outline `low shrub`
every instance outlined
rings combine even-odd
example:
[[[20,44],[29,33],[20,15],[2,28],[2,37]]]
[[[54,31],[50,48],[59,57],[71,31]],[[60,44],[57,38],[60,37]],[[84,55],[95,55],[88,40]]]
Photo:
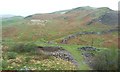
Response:
[[[95,69],[96,70],[116,70],[118,67],[118,58],[117,51],[113,50],[103,50],[105,51],[98,52],[94,58],[93,58],[89,64],[91,68]]]
[[[7,54],[7,58],[10,59],[15,59],[17,55],[17,53],[15,52],[8,52]]]
[[[13,48],[12,46],[12,51],[21,52],[19,53],[24,52],[34,52],[36,47],[37,46],[33,43],[16,43],[18,44],[14,44]]]
[[[6,67],[7,69],[8,64],[6,60],[2,60],[2,69],[3,71]]]

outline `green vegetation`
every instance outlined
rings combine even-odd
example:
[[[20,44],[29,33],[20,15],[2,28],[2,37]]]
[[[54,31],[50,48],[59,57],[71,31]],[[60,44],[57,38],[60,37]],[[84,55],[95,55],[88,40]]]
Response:
[[[4,61],[2,61],[3,65],[3,70],[19,70],[23,69],[24,70],[26,68],[32,70],[52,70],[50,69],[55,70],[53,69],[57,70],[55,69],[59,70],[63,69],[64,70],[73,70],[78,68],[71,63],[72,62],[65,61],[61,59],[53,57],[50,57],[43,54],[40,54],[36,53],[34,47],[31,46],[31,43],[23,44],[25,43],[20,44],[22,43],[15,44],[14,42],[14,45],[8,49],[8,50],[7,52],[9,53],[5,54],[9,57],[5,58],[7,57],[4,57]],[[16,47],[17,49],[18,50],[13,50],[14,49],[13,47],[16,46],[18,47]],[[14,52],[9,52],[10,51],[11,51],[12,49]],[[16,53],[15,52],[17,52],[18,52],[16,57]],[[23,48],[27,48],[28,49],[23,49]],[[32,54],[30,52],[31,50]],[[25,46],[26,45],[28,46]]]
[[[4,66],[3,69],[8,69],[13,70],[11,69],[16,69],[18,70],[22,68],[25,69],[26,66],[28,69],[37,70],[47,70],[51,69],[55,70],[57,69],[59,70],[64,69],[62,70],[72,69],[89,70],[91,69],[91,67],[84,62],[84,59],[82,55],[82,51],[79,51],[76,49],[83,46],[77,45],[73,45],[57,44],[49,44],[36,42],[36,43],[31,42],[31,43],[26,43],[26,44],[22,43],[15,44],[11,47],[9,47],[11,48],[7,50],[10,51],[11,51],[10,49],[15,49],[12,47],[16,46],[23,46],[27,44],[28,45],[27,46],[23,48],[27,48],[28,48],[28,50],[26,49],[19,52],[18,53],[19,49],[20,48],[22,48],[22,47],[17,47],[18,49],[18,50],[14,52],[18,52],[17,56],[18,57],[14,56],[17,54],[13,52],[9,52],[9,56],[15,57],[17,58],[5,58],[5,60],[3,66]],[[56,62],[56,58],[47,56],[42,53],[43,54],[39,53],[36,53],[34,48],[35,48],[35,44],[37,46],[60,46],[67,50],[68,51],[72,54],[74,58],[79,64],[80,65],[79,68],[75,67],[72,67],[71,69],[71,65],[67,64],[66,61],[59,59],[58,58]],[[92,52],[97,56],[94,59],[93,64],[95,64],[93,68],[92,66],[93,69],[115,69],[117,64],[116,58],[117,56],[117,49],[113,49],[111,50],[104,48],[103,49],[99,48],[100,50],[100,52]],[[8,63],[6,63],[6,61],[6,60],[10,60],[8,61],[7,62],[11,62],[13,63],[12,65]],[[31,45],[29,44],[33,43],[34,45],[34,47],[29,46]],[[107,63],[111,63],[110,65],[105,63],[106,61],[107,59]],[[28,51],[32,50],[32,53]],[[29,62],[33,64],[31,64],[29,66]],[[44,61],[46,62],[48,63],[44,63]],[[106,64],[106,68],[104,67]],[[58,64],[55,63],[58,62]],[[60,63],[61,61],[62,63],[62,64]],[[61,65],[64,64],[63,66]],[[101,60],[102,58],[102,62]],[[21,63],[22,61],[22,65]],[[71,62],[70,64],[72,64]],[[73,64],[72,66],[74,66]],[[34,62],[31,62],[32,61]],[[14,65],[16,66],[13,66]],[[46,66],[43,66],[44,65]],[[53,66],[55,67],[52,67]],[[69,68],[66,68],[67,67]],[[107,68],[108,67],[110,68]]]
[[[7,53],[8,57],[6,58],[11,59],[15,59],[17,55],[17,53],[13,52],[9,52]]]
[[[36,45],[35,47],[34,43],[19,43],[15,44],[12,48],[11,46],[12,50],[12,51],[19,52],[30,52],[35,51]]]
[[[95,52],[91,52],[96,56],[93,56],[92,60],[90,60],[86,63],[93,69],[96,70],[117,70],[118,68],[118,49],[110,49],[112,50],[108,49],[102,49],[98,52],[93,53]],[[89,51],[89,53],[90,53],[90,52]],[[89,59],[90,59],[90,58],[89,57]]]

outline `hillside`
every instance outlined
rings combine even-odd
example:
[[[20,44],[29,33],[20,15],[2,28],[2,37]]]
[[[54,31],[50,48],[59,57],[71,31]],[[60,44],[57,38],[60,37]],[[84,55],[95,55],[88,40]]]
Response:
[[[26,17],[16,16],[2,19],[2,37],[3,61],[4,59],[3,69],[12,70],[26,70],[24,69],[33,70],[116,70],[117,68],[117,64],[118,44],[119,37],[118,36],[119,29],[118,28],[118,12],[106,7],[96,8],[86,6],[84,7],[79,7],[67,10],[57,11],[50,13],[42,13],[30,15]]]
[[[58,19],[62,20],[61,19],[64,21],[73,20],[74,21],[78,20],[80,23],[81,19],[83,20],[86,20],[87,17],[87,21],[86,21],[84,22],[91,22],[92,24],[92,21],[101,22],[99,23],[106,24],[114,24],[112,25],[117,24],[118,24],[117,21],[117,11],[114,11],[106,7],[98,8],[98,9],[87,6],[85,7],[80,7],[68,10],[59,11],[47,14],[37,14],[26,17],[26,18],[30,19],[28,18],[33,19],[41,19],[46,20],[44,19],[48,20],[47,19],[53,20],[51,19],[60,20]],[[109,20],[111,21],[108,21]],[[106,23],[107,22],[109,23]]]
[[[9,34],[10,29],[12,29],[14,27],[15,30],[14,30],[12,36],[13,37],[17,40],[19,41],[28,40],[35,40],[35,41],[40,39],[41,40],[46,42],[49,41],[54,41],[59,40],[64,37],[71,34],[85,31],[88,32],[94,32],[107,31],[112,29],[116,29],[118,25],[117,20],[117,12],[105,7],[99,8],[94,8],[86,6],[87,7],[81,7],[75,8],[68,10],[59,11],[51,13],[41,14],[36,14],[28,16],[23,19],[24,18],[18,18],[14,19],[10,18],[11,20],[7,19],[7,21],[4,21],[3,19],[3,26],[7,24],[10,24],[11,26],[9,26],[6,30],[3,30],[3,37],[10,37]],[[16,31],[17,31],[17,35],[15,34],[14,33],[14,31]],[[14,25],[12,27],[12,25],[12,24],[16,24]],[[62,15],[61,13],[62,11]],[[19,32],[21,33],[18,33]],[[6,34],[8,35],[5,35]],[[15,35],[15,38],[14,36]],[[18,37],[20,38],[17,38]]]

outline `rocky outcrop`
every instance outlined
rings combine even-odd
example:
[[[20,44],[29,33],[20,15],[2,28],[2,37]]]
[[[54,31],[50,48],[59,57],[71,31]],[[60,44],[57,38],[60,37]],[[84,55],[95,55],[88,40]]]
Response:
[[[94,52],[100,51],[101,50],[94,47],[89,46],[85,46],[83,47],[78,48],[79,51],[81,51],[81,55],[83,56],[85,63],[89,65],[90,66],[92,66],[94,64],[92,63],[95,56]]]
[[[99,18],[97,19],[100,20],[102,24],[111,25],[115,25],[113,26],[118,25],[118,12],[116,11],[111,11],[109,12],[108,12],[103,15]]]
[[[78,66],[78,63],[77,62],[69,52],[64,50],[62,51],[58,50],[60,51],[51,52],[50,55],[57,57],[55,58],[60,58],[64,60],[72,62],[74,65]]]
[[[45,46],[47,47],[38,46],[37,49],[38,52],[44,52],[44,54],[51,56],[53,56],[57,58],[60,58],[64,60],[69,61],[74,64],[74,65],[79,66],[77,62],[70,53],[71,52],[69,52],[61,47],[57,46],[59,47],[49,47]]]

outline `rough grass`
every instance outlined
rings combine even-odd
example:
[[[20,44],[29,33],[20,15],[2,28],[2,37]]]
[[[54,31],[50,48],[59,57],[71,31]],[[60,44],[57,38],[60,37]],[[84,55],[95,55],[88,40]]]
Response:
[[[70,62],[66,61],[65,61],[61,59],[58,59],[54,57],[45,55],[43,54],[39,54],[35,52],[34,47],[32,47],[33,45],[31,47],[31,43],[22,43],[22,46],[25,46],[23,47],[28,49],[24,49],[21,47],[21,43],[8,43],[4,44],[5,46],[5,47],[4,48],[3,46],[3,60],[5,60],[1,62],[3,62],[3,69],[1,70],[19,70],[23,69],[23,70],[27,68],[27,69],[34,70],[72,70],[79,69]],[[17,51],[15,50],[14,49],[14,48],[18,48]],[[18,52],[20,50],[18,49],[22,49],[22,51]],[[17,52],[17,55],[16,57],[16,53],[14,53],[15,52]],[[6,46],[7,48],[8,47],[7,49],[5,48]],[[11,51],[15,51],[13,52],[11,52]],[[4,49],[6,49],[5,51]],[[12,44],[14,45],[11,45]]]
[[[63,69],[60,67],[63,67],[61,63],[58,63],[61,65],[57,65],[57,66],[53,68],[46,67],[48,66],[42,67],[40,67],[40,68],[36,66],[41,66],[41,64],[36,64],[32,63],[34,64],[31,65],[28,64],[32,62],[30,62],[33,58],[33,61],[38,61],[38,63],[39,63],[39,59],[40,61],[40,63],[45,64],[41,62],[43,61],[42,60],[48,59],[53,59],[52,58],[44,55],[40,55],[39,53],[39,57],[37,53],[37,56],[32,49],[32,52],[27,51],[21,52],[23,51],[19,52],[18,51],[17,58],[18,57],[21,57],[22,59],[19,59],[21,60],[20,62],[24,63],[24,65],[20,64],[19,63],[17,67],[16,67],[17,63],[14,63],[16,61],[18,60],[19,60],[18,58],[17,59],[17,60],[16,59],[15,57],[15,59],[9,59],[7,57],[7,53],[5,53],[11,51],[8,47],[7,50],[4,50],[4,54],[3,54],[5,65],[4,63],[4,67],[3,69],[8,69],[12,70],[13,69],[17,69],[17,68],[19,69],[24,68],[24,66],[25,66],[29,67],[29,65],[31,70],[32,69],[41,69],[39,70],[45,69],[49,69],[47,70],[52,69]],[[77,48],[84,46],[85,45],[77,45],[73,44],[75,45],[70,44],[72,45],[68,44],[67,45],[65,44],[50,44],[44,43],[37,41],[39,42],[33,42],[27,43],[25,41],[25,44],[30,44],[30,46],[26,45],[28,46],[26,47],[33,48],[35,47],[30,47],[31,45],[31,43],[35,44],[37,46],[60,46],[62,47],[71,53],[75,60],[79,63],[79,67],[78,68],[74,67],[70,68],[72,66],[74,65],[72,65],[66,64],[66,66],[70,67],[68,68],[64,67],[66,71],[66,69],[70,70],[69,69],[86,70],[90,70],[93,68],[89,68],[91,67],[87,64],[86,64],[82,55],[82,52],[77,50]],[[109,56],[107,57],[112,60],[116,55],[115,51],[116,51],[118,50],[114,48],[110,49],[106,48],[101,47],[103,48],[99,48],[101,52],[106,52],[104,51],[109,50],[111,51],[111,55]],[[4,45],[11,48],[14,47],[15,44],[18,46],[16,43],[10,42],[12,43],[8,42],[6,42],[2,45]],[[13,65],[10,65],[10,63],[5,63],[8,61],[10,61],[13,60]],[[50,67],[53,67],[51,66],[55,64],[52,64],[51,64],[51,60],[50,61],[50,63],[47,64],[50,64]],[[92,52],[95,54],[97,54],[97,52]],[[63,60],[62,62],[64,63]],[[5,49],[4,47],[3,49]],[[7,68],[6,67],[7,65]]]
[[[15,58],[17,59],[5,59],[3,62],[3,69],[1,70],[27,70],[25,69],[30,70],[74,70],[78,68],[74,66],[71,62],[67,62],[63,60],[59,59],[53,57],[40,60],[36,60],[34,57],[34,55],[30,56],[28,55],[30,54],[24,54],[26,53],[22,54],[18,54],[20,55]]]
[[[73,56],[77,62],[78,61],[79,64],[79,68],[81,70],[91,69],[84,62],[83,58],[82,58],[81,53],[79,51],[77,51],[77,48],[80,47],[80,46],[77,45],[47,44],[46,43],[39,43],[39,42],[35,43],[37,46],[60,46],[69,51]],[[37,55],[33,54],[34,52],[32,49],[33,53],[31,54],[31,53],[29,53],[30,52],[24,51],[25,52],[21,51],[21,52],[18,52],[18,54],[19,56],[16,57],[20,57],[23,56],[24,61],[26,59],[26,61],[29,61],[29,59],[31,59],[32,57],[35,57]],[[7,44],[5,44],[7,46],[7,45],[10,46],[11,45],[13,47],[15,45],[15,43],[7,43]],[[8,55],[4,55],[5,57],[4,58],[7,62],[9,59],[6,56]],[[39,57],[37,57],[37,59],[39,58],[39,59],[44,59],[44,58],[41,58],[42,56]],[[73,66],[73,65],[66,65],[66,67],[68,66],[69,67],[69,66]],[[9,48],[8,51],[5,52],[8,52],[11,51]],[[14,44],[13,46],[11,44]],[[18,45],[17,43],[16,45]],[[30,48],[32,48],[31,46]],[[45,57],[44,55],[43,57]],[[27,58],[25,58],[26,56]],[[47,57],[48,59],[49,57]],[[14,69],[14,67],[12,69]],[[55,69],[57,69],[56,67]],[[67,69],[69,69],[68,67]],[[29,55],[31,55],[29,56]],[[30,56],[32,56],[30,57]],[[13,66],[11,65],[11,66]],[[60,65],[62,67],[62,66]],[[19,49],[18,49],[19,50]],[[59,61],[58,61],[59,62]],[[28,62],[29,63],[29,62]],[[60,64],[61,64],[61,63]],[[8,69],[9,69],[9,68]]]

